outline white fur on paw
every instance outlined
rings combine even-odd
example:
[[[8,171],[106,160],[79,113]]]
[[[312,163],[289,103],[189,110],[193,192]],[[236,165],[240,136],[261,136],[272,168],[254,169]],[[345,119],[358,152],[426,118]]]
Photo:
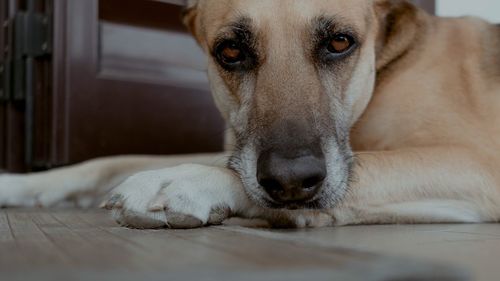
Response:
[[[113,217],[122,225],[137,228],[160,228],[164,227],[175,228],[194,228],[209,224],[219,224],[229,216],[229,207],[214,199],[212,192],[219,179],[223,180],[227,176],[220,172],[219,168],[210,167],[199,165],[183,165],[162,170],[143,172],[132,176],[112,191],[110,199],[102,206],[113,210]]]
[[[73,190],[62,183],[63,182],[56,181],[50,185],[44,184],[38,180],[38,178],[28,175],[8,175],[0,175],[0,207],[49,207],[62,206],[66,203],[68,203],[67,199],[69,198]],[[69,202],[74,206],[75,204],[80,207],[86,207],[79,204],[79,202]]]
[[[29,191],[25,185],[22,176],[12,175],[0,175],[0,207],[33,207],[36,203],[36,196]]]

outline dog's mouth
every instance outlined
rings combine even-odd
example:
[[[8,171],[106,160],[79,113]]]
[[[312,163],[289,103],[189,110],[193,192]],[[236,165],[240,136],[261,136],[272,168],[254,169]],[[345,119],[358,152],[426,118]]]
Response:
[[[262,200],[267,208],[274,209],[295,210],[301,210],[305,209],[316,210],[324,209],[324,205],[322,207],[321,200],[317,199],[306,202],[301,202],[279,203],[272,200],[266,199],[268,198],[263,198]]]

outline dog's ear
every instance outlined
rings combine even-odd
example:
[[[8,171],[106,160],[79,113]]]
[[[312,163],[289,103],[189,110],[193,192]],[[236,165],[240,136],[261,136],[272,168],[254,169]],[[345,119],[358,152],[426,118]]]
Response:
[[[198,4],[199,0],[186,0],[187,4],[183,11],[182,15],[182,19],[184,24],[188,30],[188,31],[192,33],[195,38],[198,39]]]
[[[405,54],[412,46],[417,39],[419,31],[419,9],[409,2],[402,0],[375,0],[375,10],[379,23],[379,28],[376,46],[376,53],[377,59],[376,66],[378,72]]]

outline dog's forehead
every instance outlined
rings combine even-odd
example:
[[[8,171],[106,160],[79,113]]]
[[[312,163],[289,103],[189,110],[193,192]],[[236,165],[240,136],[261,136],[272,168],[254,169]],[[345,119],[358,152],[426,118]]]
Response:
[[[373,0],[250,0],[201,0],[200,5],[203,12],[202,16],[208,36],[217,32],[219,28],[242,17],[249,18],[256,27],[284,25],[296,27],[310,23],[312,19],[322,16],[327,16],[336,17],[349,22],[362,30],[370,13]]]

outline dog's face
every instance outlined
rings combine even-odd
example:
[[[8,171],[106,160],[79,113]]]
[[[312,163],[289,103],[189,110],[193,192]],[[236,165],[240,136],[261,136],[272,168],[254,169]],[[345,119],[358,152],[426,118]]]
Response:
[[[377,71],[380,67],[377,57],[385,57],[380,51],[381,33],[381,18],[386,19],[395,4],[365,0],[193,0],[184,20],[209,56],[208,72],[215,101],[235,136],[234,153],[229,165],[240,174],[247,193],[257,204],[267,207],[292,209],[301,208],[330,208],[340,201],[348,187],[354,157],[349,144],[350,129],[366,108],[372,96]]]

